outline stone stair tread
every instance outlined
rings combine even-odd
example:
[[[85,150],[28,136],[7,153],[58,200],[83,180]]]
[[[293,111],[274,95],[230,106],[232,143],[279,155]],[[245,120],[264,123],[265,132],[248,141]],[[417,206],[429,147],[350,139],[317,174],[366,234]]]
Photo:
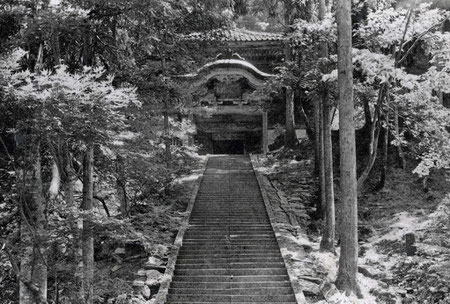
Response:
[[[185,294],[174,294],[168,293],[167,301],[180,300],[187,301],[185,300],[196,301],[222,301],[226,300],[230,302],[262,302],[271,301],[276,302],[295,301],[295,295],[260,295],[219,295]]]
[[[187,264],[191,265],[198,264],[202,265],[203,264],[214,264],[235,263],[233,264],[242,263],[281,263],[283,262],[282,258],[278,257],[276,258],[263,258],[259,259],[255,258],[233,258],[229,259],[225,258],[211,259],[206,258],[202,259],[192,259],[178,258],[177,261],[176,265],[182,265]]]
[[[187,294],[216,295],[226,295],[224,296],[231,295],[231,296],[238,295],[264,295],[268,294],[275,295],[279,295],[292,294],[292,289],[289,285],[289,287],[275,287],[253,288],[239,288],[217,289],[208,289],[186,288],[170,288],[168,293],[175,294]]]
[[[260,282],[172,282],[171,288],[188,288],[207,289],[230,288],[239,288],[268,287],[291,287],[291,281],[262,281]]]
[[[165,303],[169,304],[228,304],[232,302],[220,302],[222,301],[216,302],[184,302],[186,301],[180,302],[175,302],[172,301],[168,302]],[[296,301],[293,301],[289,302],[264,302],[264,304],[293,304],[297,303]],[[233,302],[231,303],[238,304],[259,304],[262,302]]]
[[[288,274],[280,275],[251,275],[235,276],[232,278],[228,275],[194,275],[182,275],[174,276],[172,280],[174,282],[178,281],[191,282],[259,282],[284,281],[289,280]]]
[[[284,262],[273,263],[275,262],[267,262],[261,263],[260,261],[255,263],[235,263],[219,264],[213,263],[197,264],[193,264],[177,263],[175,268],[184,270],[189,269],[239,269],[246,268],[244,269],[253,268],[273,268],[277,267],[284,268]]]

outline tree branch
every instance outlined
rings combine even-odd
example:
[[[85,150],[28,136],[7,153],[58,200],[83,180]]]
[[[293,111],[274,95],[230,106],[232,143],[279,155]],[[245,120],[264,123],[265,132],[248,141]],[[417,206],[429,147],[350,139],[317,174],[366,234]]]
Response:
[[[110,217],[110,213],[105,200],[103,198],[96,195],[94,195],[93,198],[101,202],[106,213],[108,217]]]
[[[397,67],[401,64],[406,60],[408,56],[414,49],[425,35],[429,33],[436,28],[443,25],[449,18],[448,17],[443,20],[443,21],[439,23],[434,25],[427,30],[420,34],[416,39],[413,44],[401,58],[397,63]]]
[[[9,160],[13,160],[11,155],[10,154],[4,141],[1,135],[0,137],[0,143],[1,143],[4,150],[9,159]]]

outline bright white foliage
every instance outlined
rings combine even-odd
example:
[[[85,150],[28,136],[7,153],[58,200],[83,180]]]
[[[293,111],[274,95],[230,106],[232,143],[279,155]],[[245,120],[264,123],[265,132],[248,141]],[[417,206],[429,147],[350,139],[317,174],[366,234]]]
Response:
[[[357,32],[359,36],[363,38],[370,47],[377,50],[384,48],[388,48],[392,46],[399,46],[403,36],[405,27],[407,20],[408,9],[399,9],[389,8],[387,9],[374,11],[369,14],[367,23],[361,26]],[[435,25],[443,21],[450,13],[440,9],[429,9],[430,4],[423,3],[416,9],[411,18],[410,24],[405,36],[405,41],[409,41],[421,34],[426,32]],[[423,39],[429,39],[435,35],[434,31],[423,36]]]
[[[101,68],[84,68],[83,72],[74,74],[68,73],[66,66],[62,65],[57,68],[55,72],[44,70],[38,74],[27,71],[18,71],[19,66],[17,62],[25,53],[20,49],[13,52],[7,57],[0,61],[0,75],[2,82],[6,84],[3,88],[5,92],[16,99],[18,103],[26,104],[30,107],[39,108],[41,112],[39,115],[46,130],[56,127],[62,128],[67,132],[69,126],[76,120],[77,126],[70,126],[71,132],[78,132],[79,136],[85,136],[82,131],[89,129],[93,132],[97,132],[101,129],[108,129],[109,125],[123,124],[124,117],[118,110],[133,104],[139,107],[141,105],[137,98],[135,88],[129,87],[117,88],[112,85],[113,76],[105,76],[105,71]],[[65,121],[67,127],[62,127]]]

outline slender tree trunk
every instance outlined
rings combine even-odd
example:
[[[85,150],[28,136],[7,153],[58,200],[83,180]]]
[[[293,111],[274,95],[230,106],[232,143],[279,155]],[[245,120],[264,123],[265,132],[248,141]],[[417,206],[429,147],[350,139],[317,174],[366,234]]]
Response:
[[[89,217],[92,215],[93,205],[93,173],[94,151],[93,143],[89,143],[83,163],[83,199],[82,208],[86,213],[83,221],[82,242],[83,264],[83,276],[82,285],[83,299],[85,304],[93,304],[93,288],[94,266],[94,247],[93,226],[92,221]]]
[[[59,169],[58,165],[55,159],[54,158],[52,165],[52,178],[50,184],[49,190],[48,191],[50,200],[51,199],[55,199],[59,192],[60,188],[61,181]],[[53,157],[56,158],[56,156]]]
[[[372,122],[372,116],[369,103],[369,98],[363,97],[362,99],[364,109],[365,123],[365,128],[369,128],[371,126]]]
[[[397,144],[397,150],[399,162],[399,166],[404,170],[406,170],[406,161],[402,147],[400,141],[401,135],[400,137],[399,117],[398,112],[398,108],[397,104],[394,104],[394,124],[395,132],[397,139],[398,143]]]
[[[335,238],[335,213],[334,190],[333,158],[331,127],[331,109],[329,105],[325,103],[324,108],[324,160],[325,182],[325,196],[326,200],[325,211],[325,223],[320,249],[335,253],[335,248],[334,244]]]
[[[171,151],[170,132],[170,128],[168,112],[168,106],[167,101],[165,101],[164,120],[164,135],[165,147],[165,151],[167,163],[168,163],[171,158]]]
[[[52,23],[51,28],[51,38],[50,36],[51,41],[50,42],[52,50],[53,55],[54,65],[56,66],[60,65],[60,56],[61,58],[60,50],[59,33],[59,29],[55,19]]]
[[[388,157],[389,135],[389,119],[390,113],[388,105],[389,105],[389,94],[387,94],[387,99],[385,111],[385,119],[384,117],[385,125],[383,137],[383,145],[382,164],[380,176],[380,180],[377,186],[377,190],[379,190],[383,189],[385,185],[387,172],[388,162]]]
[[[39,74],[43,67],[43,44],[41,43],[39,47],[38,52],[34,69],[34,72]]]
[[[381,108],[387,92],[389,88],[389,84],[383,84],[380,89],[377,104],[376,104],[370,131],[369,156],[369,160],[366,166],[358,179],[357,188],[359,193],[360,192],[373,167],[377,156],[379,136],[381,128],[380,118],[380,114]]]
[[[358,286],[356,281],[358,252],[357,207],[356,155],[354,121],[353,84],[352,43],[351,0],[338,0],[337,5],[338,49],[338,78],[339,100],[339,123],[340,145],[340,189],[342,189],[341,198],[342,209],[341,214],[342,218],[340,235],[341,243],[341,250],[338,273],[336,284],[338,288],[350,293],[358,294]]]
[[[123,216],[127,216],[128,214],[128,202],[126,188],[125,164],[125,162],[124,158],[120,155],[117,156],[116,169],[117,178],[116,182],[117,190],[120,203],[120,212]]]
[[[82,56],[82,64],[85,66],[92,66],[94,63],[93,41],[92,37],[92,33],[90,29],[88,24],[86,22],[83,35]]]
[[[82,239],[81,234],[83,226],[83,221],[79,216],[79,208],[75,200],[74,193],[74,187],[76,180],[76,173],[72,165],[72,157],[68,145],[64,143],[63,149],[64,157],[64,179],[63,183],[64,191],[64,197],[67,205],[70,209],[69,214],[70,214],[69,223],[72,233],[74,241],[73,244],[73,257],[75,266],[74,270],[73,283],[72,287],[78,295],[79,300],[83,298],[82,283],[83,274],[82,247]]]
[[[394,49],[394,59],[395,57],[394,67],[397,68],[399,67],[401,59],[403,55],[403,49],[406,35],[411,22],[412,17],[414,13],[414,10],[417,4],[417,0],[411,1],[411,6],[408,12],[404,30],[403,29],[403,34],[398,52],[396,54]],[[400,141],[399,118],[398,112],[398,108],[397,104],[394,104],[394,124],[395,132],[398,141]],[[400,142],[398,142],[397,149],[399,162],[399,166],[404,170],[406,169],[406,160]]]
[[[297,142],[297,138],[295,129],[294,108],[294,91],[291,85],[287,85],[285,89],[285,100],[286,104],[285,111],[285,146],[289,148],[293,148]],[[290,63],[293,59],[292,49],[287,40],[284,48],[285,58],[285,62]],[[290,5],[285,5],[285,25],[289,32],[289,26],[292,24],[290,19],[291,15]]]
[[[332,142],[331,125],[332,121],[331,112],[331,107],[325,94],[324,94],[321,101],[322,109],[321,113],[322,115],[322,124],[323,148],[324,186],[322,190],[323,194],[320,196],[325,196],[325,209],[324,226],[321,244],[320,245],[321,250],[329,251],[335,253],[335,248],[334,244],[335,238],[335,213],[334,192],[333,169],[333,159]],[[319,0],[319,22],[324,19],[326,11],[325,0]],[[320,44],[320,58],[328,58],[328,46],[326,40]],[[328,66],[323,66],[323,72],[328,72]]]
[[[22,206],[21,237],[24,244],[24,248],[21,263],[21,276],[33,285],[37,290],[32,290],[24,281],[20,280],[19,293],[19,304],[25,304],[46,303],[47,299],[47,268],[45,244],[44,244],[46,220],[45,213],[45,202],[42,191],[41,163],[40,148],[39,142],[34,146],[31,158],[32,165],[31,174],[26,173],[26,180],[27,194]]]
[[[315,136],[315,168],[316,176],[318,176],[319,186],[319,194],[320,196],[316,206],[316,211],[319,218],[324,218],[324,214],[326,201],[325,191],[324,193],[325,185],[325,181],[324,156],[324,151],[322,126],[322,114],[321,107],[322,100],[320,99],[314,102],[314,114]]]
[[[33,259],[33,241],[31,233],[29,229],[22,218],[21,227],[21,242],[23,245],[21,261],[20,266],[20,274],[24,280],[19,282],[19,304],[34,304],[34,295],[31,289],[27,287],[24,281],[32,283],[32,271],[33,267],[32,263]]]
[[[285,90],[286,98],[286,125],[285,142],[285,146],[289,148],[293,148],[296,145],[297,141],[296,133],[295,129],[294,110],[294,92],[290,86],[287,86]]]
[[[165,144],[166,164],[168,165],[171,158],[171,150],[170,131],[170,127],[168,111],[169,111],[169,107],[167,98],[165,98],[164,101],[164,140]],[[163,76],[167,75],[166,74],[166,61],[163,52],[160,52],[161,60],[161,67]]]
[[[306,131],[308,138],[310,141],[314,141],[315,139],[315,137],[313,129],[311,125],[311,123],[305,111],[303,105],[303,103],[300,98],[299,107],[299,113],[301,117],[305,124]]]

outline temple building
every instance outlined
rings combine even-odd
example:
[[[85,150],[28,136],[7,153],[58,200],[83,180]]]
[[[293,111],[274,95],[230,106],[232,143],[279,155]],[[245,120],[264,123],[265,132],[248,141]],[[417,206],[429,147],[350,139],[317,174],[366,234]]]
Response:
[[[188,112],[196,130],[193,135],[195,142],[201,146],[201,153],[224,154],[267,153],[269,141],[268,134],[268,114],[263,105],[267,98],[261,91],[269,79],[274,76],[274,67],[283,61],[283,35],[261,32],[256,32],[240,29],[226,29],[219,32],[209,33],[207,38],[202,34],[192,34],[190,39],[220,39],[223,45],[215,61],[206,64],[194,73],[180,76],[179,80],[185,83],[188,88],[189,100]]]

